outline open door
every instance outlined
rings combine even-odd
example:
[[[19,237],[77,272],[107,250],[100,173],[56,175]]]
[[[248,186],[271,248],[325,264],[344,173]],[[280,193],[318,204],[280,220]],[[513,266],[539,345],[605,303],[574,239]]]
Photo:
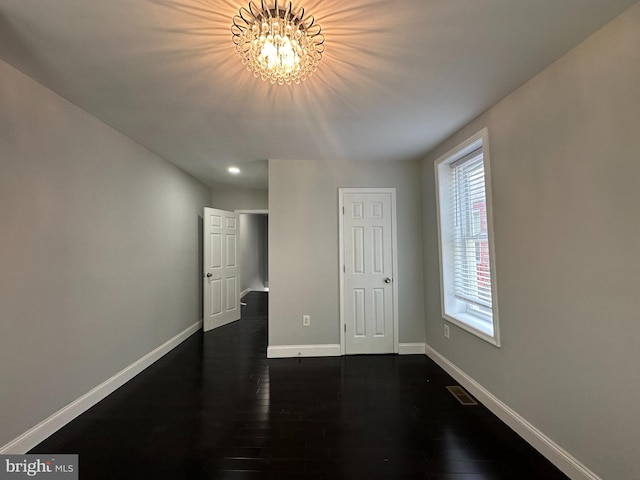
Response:
[[[203,297],[204,307],[204,332],[240,319],[239,276],[237,253],[238,231],[238,217],[236,213],[210,208],[204,208],[204,237],[203,241],[204,249],[204,293]]]

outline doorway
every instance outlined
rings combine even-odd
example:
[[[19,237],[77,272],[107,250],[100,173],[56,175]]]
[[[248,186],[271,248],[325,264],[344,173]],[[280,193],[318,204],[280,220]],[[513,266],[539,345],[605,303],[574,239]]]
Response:
[[[253,291],[268,291],[268,210],[238,210],[233,212],[210,208],[205,208],[203,226],[203,315],[205,332],[237,320],[241,317],[241,297]]]
[[[268,291],[269,283],[268,254],[268,210],[237,210],[240,230],[239,235],[240,283],[241,297],[253,291]]]

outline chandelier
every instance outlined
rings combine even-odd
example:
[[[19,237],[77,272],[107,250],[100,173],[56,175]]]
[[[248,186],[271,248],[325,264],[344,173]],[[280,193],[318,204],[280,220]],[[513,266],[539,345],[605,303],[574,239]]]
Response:
[[[260,77],[263,81],[269,80],[272,84],[298,84],[306,79],[315,71],[324,51],[324,36],[321,32],[321,27],[315,23],[314,17],[310,15],[305,17],[304,9],[294,13],[291,1],[286,7],[280,7],[277,0],[272,8],[265,7],[265,0],[261,0],[259,7],[251,0],[246,8],[241,8],[238,15],[234,16],[231,30],[234,43],[243,63],[256,77]]]

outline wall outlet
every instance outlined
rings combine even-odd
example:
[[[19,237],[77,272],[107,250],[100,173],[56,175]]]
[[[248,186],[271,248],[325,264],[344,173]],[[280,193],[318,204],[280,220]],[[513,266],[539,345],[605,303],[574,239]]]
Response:
[[[448,340],[450,337],[450,329],[449,325],[445,324],[444,325],[444,335]]]
[[[302,320],[302,325],[306,327],[310,326],[310,315],[303,315]]]

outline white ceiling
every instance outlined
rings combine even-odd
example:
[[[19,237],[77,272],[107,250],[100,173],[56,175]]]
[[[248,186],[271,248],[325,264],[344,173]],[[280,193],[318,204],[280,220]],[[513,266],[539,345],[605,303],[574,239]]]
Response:
[[[230,38],[231,19],[246,0],[0,0],[0,57],[111,126],[213,187],[236,186],[267,188],[267,159],[362,161],[404,160],[419,158],[452,133],[541,70],[637,0],[295,0],[320,22],[326,38],[326,52],[315,75],[302,85],[276,86],[255,79],[241,64]],[[233,163],[243,170],[242,176],[230,177],[225,169]]]

